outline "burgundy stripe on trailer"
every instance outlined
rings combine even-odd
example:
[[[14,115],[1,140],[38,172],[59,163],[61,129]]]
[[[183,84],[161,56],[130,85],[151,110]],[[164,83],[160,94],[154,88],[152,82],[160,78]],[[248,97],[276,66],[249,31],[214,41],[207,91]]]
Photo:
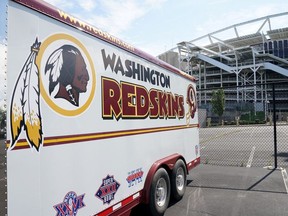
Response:
[[[200,157],[197,158],[189,163],[187,165],[188,170],[190,170],[194,168],[198,165],[200,164]]]
[[[121,40],[113,36],[108,33],[101,30],[75,17],[43,1],[35,0],[12,0],[32,9],[48,16],[52,18],[75,28],[100,39],[123,49],[149,61],[159,66],[177,74],[185,78],[194,82],[197,80],[195,78],[187,74],[165,62],[141,50],[136,48]]]
[[[138,192],[129,197],[103,211],[93,216],[104,216],[111,215],[111,216],[117,213],[118,214],[124,213],[132,209],[132,208],[140,203],[140,197],[141,192]]]
[[[103,132],[96,133],[82,134],[77,134],[64,136],[60,136],[46,137],[44,141],[43,147],[57,146],[59,145],[70,144],[88,141],[107,139],[115,138],[118,137],[129,136],[160,132],[176,130],[181,130],[191,128],[195,128],[199,126],[199,124],[192,124],[188,125],[168,126],[166,127],[148,128],[124,130],[117,131]],[[29,145],[25,139],[22,139],[18,140],[17,145],[12,149],[15,150],[25,149],[29,148]],[[7,140],[6,143],[7,148],[9,148],[11,141],[12,140]]]

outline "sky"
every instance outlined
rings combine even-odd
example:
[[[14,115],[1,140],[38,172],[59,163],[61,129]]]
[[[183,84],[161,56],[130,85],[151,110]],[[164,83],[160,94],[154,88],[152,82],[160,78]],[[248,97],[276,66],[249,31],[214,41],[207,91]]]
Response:
[[[177,0],[81,0],[72,0],[68,1],[60,0],[45,0],[49,3],[60,8],[69,13],[125,41],[144,51],[156,56],[172,48],[177,46],[177,43],[194,39],[225,27],[253,19],[269,15],[288,11],[288,0]]]
[[[261,17],[288,11],[288,0],[177,0],[79,0],[45,0],[49,3],[78,18],[117,37],[130,44],[152,55],[156,56],[177,46],[177,43],[191,40],[215,31],[229,26]],[[3,88],[5,75],[3,73],[5,66],[5,62],[3,56],[5,52],[5,23],[4,13],[2,11],[6,0],[0,0],[0,71],[0,86],[0,107],[3,102],[4,94]],[[279,23],[280,27],[287,27],[287,24]]]

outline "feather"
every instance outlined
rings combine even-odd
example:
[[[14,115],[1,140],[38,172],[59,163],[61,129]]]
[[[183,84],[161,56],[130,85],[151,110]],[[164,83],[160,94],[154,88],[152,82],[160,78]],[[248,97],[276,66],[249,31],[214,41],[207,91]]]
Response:
[[[10,117],[11,133],[12,141],[10,147],[11,148],[13,148],[18,139],[23,127],[23,117],[22,100],[24,92],[24,82],[25,76],[24,70],[25,66],[28,62],[28,60],[27,60],[19,75],[13,91],[13,92],[10,109]],[[29,56],[28,59],[30,58]]]
[[[41,117],[39,99],[40,101],[39,75],[38,68],[35,63],[36,56],[39,49],[40,44],[36,39],[36,41],[31,48],[31,53],[30,58],[25,67],[24,91],[23,98],[23,117],[24,125],[26,132],[26,136],[30,147],[35,147],[38,152],[39,148],[42,143],[42,122]]]
[[[39,74],[37,66],[35,64],[35,60],[41,44],[36,37],[35,43],[31,46],[31,52],[21,70],[14,88],[11,102],[10,111],[10,120],[12,141],[10,147],[12,149],[15,145],[23,128],[23,126],[26,131],[26,135],[28,142],[31,147],[35,147],[39,152],[39,148],[42,142],[42,125],[41,120],[39,98],[40,100],[39,83]]]
[[[62,52],[63,50],[64,49],[60,48],[56,50],[49,56],[45,68],[45,75],[48,71],[50,72],[49,77],[49,93],[51,94],[58,83],[58,80],[60,76],[60,71],[62,67],[63,63],[63,56]]]

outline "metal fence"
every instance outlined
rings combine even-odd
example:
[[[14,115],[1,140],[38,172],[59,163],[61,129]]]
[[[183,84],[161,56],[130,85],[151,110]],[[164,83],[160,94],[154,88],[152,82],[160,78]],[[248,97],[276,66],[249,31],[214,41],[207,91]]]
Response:
[[[199,116],[199,121],[202,122],[200,130],[201,158],[202,163],[206,164],[228,166],[251,167],[288,167],[288,82],[282,82],[280,83],[269,83],[263,84],[221,88],[225,102],[225,109],[222,115],[215,108],[219,104],[221,100],[216,98],[215,93],[220,92],[218,88],[198,90],[198,105],[201,112]],[[215,101],[213,106],[212,101]],[[206,112],[204,115],[203,110]]]

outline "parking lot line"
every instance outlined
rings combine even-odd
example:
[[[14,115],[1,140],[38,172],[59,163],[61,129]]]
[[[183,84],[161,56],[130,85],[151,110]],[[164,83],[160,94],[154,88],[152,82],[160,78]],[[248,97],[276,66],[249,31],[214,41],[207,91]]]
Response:
[[[288,194],[288,176],[286,171],[287,170],[283,168],[281,171],[281,172],[283,179],[287,194]]]
[[[252,164],[253,159],[255,150],[256,148],[257,147],[253,146],[251,151],[250,156],[248,160],[247,165],[246,167],[250,168]]]

